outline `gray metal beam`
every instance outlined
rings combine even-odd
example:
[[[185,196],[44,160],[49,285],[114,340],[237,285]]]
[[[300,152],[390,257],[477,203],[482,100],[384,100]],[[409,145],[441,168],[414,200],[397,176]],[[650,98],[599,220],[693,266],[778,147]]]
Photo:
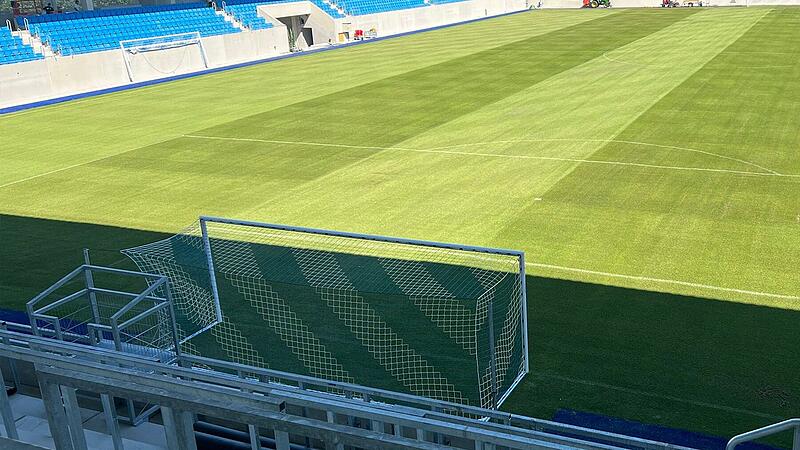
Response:
[[[345,445],[373,448],[428,448],[435,443],[403,438],[402,433],[389,434],[379,429],[370,431],[333,423],[333,417],[364,417],[383,423],[391,423],[395,430],[416,430],[421,436],[437,434],[515,448],[554,449],[566,447],[612,450],[611,446],[594,444],[577,439],[556,437],[540,431],[547,427],[560,427],[561,432],[588,437],[591,430],[474,408],[503,423],[485,422],[422,409],[366,401],[274,383],[240,379],[213,372],[166,365],[111,351],[14,333],[0,331],[0,342],[11,342],[0,346],[0,357],[40,363],[40,376],[58,384],[111,396],[128,397],[155,404],[322,440],[336,448]],[[616,442],[627,448],[656,449],[677,448],[669,445],[595,431],[607,442]],[[327,420],[322,421],[285,414],[280,407],[282,403],[327,414]]]
[[[107,394],[101,393],[100,397],[102,405],[105,424],[107,433],[111,436],[113,445],[115,450],[124,450],[124,447],[120,432],[119,425],[116,415],[116,409],[114,403],[113,397]],[[91,390],[87,385],[84,389]]]
[[[70,434],[74,450],[88,450],[80,410],[78,403],[75,389],[63,385],[60,389],[63,401],[67,419],[67,424]]]
[[[177,410],[173,408],[162,406],[161,411],[167,442],[168,448],[178,450],[197,450],[193,427],[192,414],[185,411]]]
[[[40,376],[39,381],[40,390],[46,413],[47,419],[56,450],[74,450],[68,427],[64,425],[68,423],[66,414],[64,409],[58,384],[47,380]]]
[[[270,401],[254,402],[240,402],[238,398],[230,398],[222,402],[215,398],[209,398],[205,395],[208,391],[202,390],[192,393],[188,396],[183,392],[176,392],[172,390],[179,383],[155,388],[122,379],[106,378],[65,369],[42,367],[40,376],[52,382],[71,386],[79,389],[103,392],[122,397],[132,397],[137,396],[145,401],[162,404],[179,409],[191,410],[196,413],[240,423],[248,423],[273,429],[277,432],[282,431],[325,441],[338,441],[344,444],[370,449],[392,450],[411,449],[435,450],[441,448],[431,443],[424,443],[396,437],[392,435],[354,428],[343,425],[331,425],[326,422],[286,414],[265,407]],[[540,447],[535,445],[527,448],[559,449],[561,447],[547,446]]]
[[[2,418],[6,437],[13,439],[19,439],[18,433],[11,408],[9,398],[6,389],[5,381],[1,368],[0,371],[0,418]],[[8,361],[13,364],[13,359]]]

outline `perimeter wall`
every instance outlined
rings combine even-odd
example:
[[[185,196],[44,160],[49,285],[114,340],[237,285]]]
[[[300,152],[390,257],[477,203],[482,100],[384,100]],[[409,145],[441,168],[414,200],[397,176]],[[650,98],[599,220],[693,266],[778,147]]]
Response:
[[[0,65],[0,108],[81,93],[202,70],[206,68],[198,45],[186,46],[153,52],[145,52],[130,56],[133,81],[129,78],[121,49],[62,57],[48,57],[42,60],[6,65]],[[202,38],[209,68],[218,67],[275,56],[288,52],[288,41],[285,29],[266,29]]]
[[[313,38],[308,39],[316,44],[338,43],[343,32],[352,38],[355,29],[376,29],[379,36],[386,36],[481,18],[526,9],[526,0],[469,0],[458,2],[384,13],[334,19],[310,2],[305,1],[259,7],[259,13],[275,26],[268,29],[202,38],[209,68],[222,67],[249,61],[255,61],[289,53],[289,30],[284,23],[289,22],[294,25],[295,46],[300,50],[310,46],[300,31],[313,31]],[[201,71],[206,68],[199,45],[188,45],[182,47],[130,55],[131,81],[121,49],[70,56],[51,56],[41,60],[0,66],[0,108],[7,107],[127,85],[133,83]],[[295,16],[295,20],[278,19]]]

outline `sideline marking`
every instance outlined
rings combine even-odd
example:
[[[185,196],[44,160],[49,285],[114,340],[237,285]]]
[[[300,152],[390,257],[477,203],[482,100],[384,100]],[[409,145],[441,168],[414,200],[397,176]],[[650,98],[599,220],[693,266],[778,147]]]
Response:
[[[17,180],[0,185],[0,189],[35,179],[82,166],[114,157],[137,150],[143,147],[137,147],[91,160],[56,169]],[[164,141],[156,142],[148,145],[154,145]],[[173,138],[166,138],[165,140],[170,140]]]
[[[541,263],[528,262],[525,266],[535,267],[586,274],[604,276],[632,280],[676,285],[726,292],[790,300],[800,300],[800,296],[789,295],[724,287],[684,281],[650,277],[621,274],[585,269],[563,266]]]
[[[733,160],[765,170],[764,172],[680,166],[673,166],[615,161],[523,155],[514,155],[446,150],[446,148],[457,148],[457,146],[426,149],[395,147],[365,146],[344,144],[260,139],[194,135],[186,134],[184,138],[241,142],[267,143],[271,144],[312,146],[369,150],[383,150],[452,155],[465,156],[475,156],[493,158],[538,160],[572,162],[596,164],[626,166],[673,170],[724,173],[743,175],[775,177],[800,178],[798,174],[782,174],[746,161],[692,149],[673,148],[710,154],[721,158]],[[621,142],[634,144],[634,141],[596,140],[602,142]],[[524,140],[518,141],[496,141],[493,143],[500,143],[527,142]],[[642,145],[671,148],[663,145],[642,143]],[[591,142],[591,139],[575,139],[574,141],[580,141]],[[468,145],[480,145],[478,144],[463,144]],[[487,145],[492,143],[481,143]]]

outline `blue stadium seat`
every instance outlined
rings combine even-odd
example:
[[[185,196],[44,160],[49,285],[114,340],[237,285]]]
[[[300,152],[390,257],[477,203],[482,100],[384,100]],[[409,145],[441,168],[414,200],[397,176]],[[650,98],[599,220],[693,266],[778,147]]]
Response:
[[[249,27],[248,20],[258,19],[263,20],[257,14],[256,10],[257,6],[280,3],[290,3],[300,1],[299,0],[227,0],[225,10],[231,14],[244,25]],[[346,16],[342,14],[334,7],[330,3],[336,0],[329,0],[329,4],[323,0],[309,0],[333,18],[342,18]]]
[[[23,43],[20,37],[12,35],[11,30],[6,27],[0,27],[0,64],[7,64],[44,59],[43,55],[35,52],[32,47]]]
[[[343,10],[348,15],[362,15],[429,6],[428,5],[450,3],[464,0],[427,0],[423,0],[309,0],[335,19],[346,17],[338,11]],[[301,0],[226,0],[226,10],[246,26],[255,18],[260,19],[254,11],[258,5],[293,2]]]
[[[108,50],[119,48],[120,41],[169,35],[196,32],[205,37],[239,32],[240,30],[203,3],[182,4],[110,9],[73,13],[27,17],[30,27],[30,31],[53,49],[63,55],[69,55]]]

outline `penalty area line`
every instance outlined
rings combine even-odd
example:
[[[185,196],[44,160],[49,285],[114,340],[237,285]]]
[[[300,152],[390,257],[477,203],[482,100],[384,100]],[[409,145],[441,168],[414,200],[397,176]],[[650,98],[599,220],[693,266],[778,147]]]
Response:
[[[642,276],[628,275],[578,268],[540,263],[527,262],[525,267],[533,267],[577,273],[588,275],[594,275],[620,279],[648,282],[660,284],[681,286],[716,291],[732,293],[789,300],[800,300],[800,296],[789,295],[724,287],[684,281]]]
[[[368,146],[330,143],[295,141],[261,139],[195,135],[182,135],[186,138],[196,139],[224,141],[262,143],[282,145],[312,146],[321,147],[367,150],[393,151],[476,157],[504,159],[535,160],[584,163],[591,164],[637,167],[665,170],[707,172],[754,176],[771,177],[800,178],[800,175],[784,174],[773,172],[761,172],[737,170],[682,166],[672,166],[618,161],[557,157],[525,155],[516,155],[448,150],[441,148],[426,149],[398,147]]]

